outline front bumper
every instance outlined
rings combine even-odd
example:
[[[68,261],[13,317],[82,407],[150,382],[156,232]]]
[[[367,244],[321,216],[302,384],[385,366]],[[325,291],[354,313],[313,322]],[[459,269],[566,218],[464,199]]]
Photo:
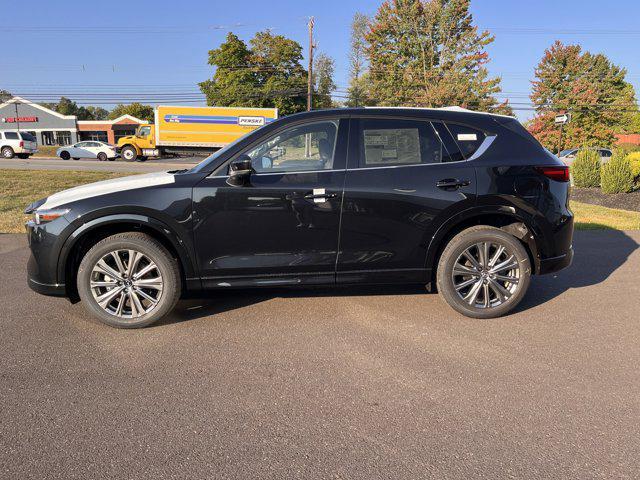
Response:
[[[54,296],[67,296],[66,285],[57,279],[57,265],[60,247],[59,231],[68,223],[65,219],[61,218],[48,224],[42,225],[36,225],[32,220],[25,224],[31,254],[27,264],[27,283],[30,288],[39,294]]]

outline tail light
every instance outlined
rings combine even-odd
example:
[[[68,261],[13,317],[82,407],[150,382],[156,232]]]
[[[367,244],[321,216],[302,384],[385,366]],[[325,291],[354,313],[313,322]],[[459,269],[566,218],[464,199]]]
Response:
[[[20,141],[19,143],[19,147],[22,148],[24,147],[24,141]]]
[[[553,180],[561,182],[570,182],[569,166],[542,166],[540,167],[535,167],[536,171],[537,171],[546,177]]]

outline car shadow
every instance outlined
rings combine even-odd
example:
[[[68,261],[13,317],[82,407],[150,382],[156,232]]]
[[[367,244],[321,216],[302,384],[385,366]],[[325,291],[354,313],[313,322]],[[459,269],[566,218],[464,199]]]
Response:
[[[622,231],[609,230],[576,231],[573,242],[575,253],[573,263],[569,268],[557,273],[533,277],[529,291],[514,313],[536,307],[560,295],[569,289],[589,286],[601,283],[620,267],[639,246],[637,242]],[[181,300],[174,311],[157,324],[158,326],[188,321],[219,314],[267,301],[274,298],[302,298],[389,295],[424,295],[428,292],[422,285],[355,286],[351,285],[342,287],[274,288],[239,290],[221,290],[211,292],[206,298],[200,299]]]
[[[515,311],[523,311],[544,303],[556,297],[569,289],[591,286],[601,283],[626,262],[629,257],[639,246],[637,242],[623,231],[607,230],[604,226],[590,224],[590,227],[600,227],[606,230],[584,230],[575,232],[573,241],[574,257],[572,265],[568,268],[557,273],[538,276],[534,276],[527,294]]]

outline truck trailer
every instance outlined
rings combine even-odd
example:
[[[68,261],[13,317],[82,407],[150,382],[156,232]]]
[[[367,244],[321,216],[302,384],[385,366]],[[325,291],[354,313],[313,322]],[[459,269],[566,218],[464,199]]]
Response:
[[[117,150],[126,161],[145,160],[149,158],[198,154],[209,154],[223,147],[249,132],[277,119],[278,111],[274,108],[208,107],[174,106],[157,106],[154,111],[154,124],[140,124],[135,135],[122,137],[118,141]]]

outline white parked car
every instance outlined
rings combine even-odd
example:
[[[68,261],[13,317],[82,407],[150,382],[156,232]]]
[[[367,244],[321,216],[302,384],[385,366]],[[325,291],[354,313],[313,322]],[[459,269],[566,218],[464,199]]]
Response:
[[[101,161],[113,160],[117,157],[116,148],[109,144],[97,141],[83,141],[72,145],[61,147],[56,151],[56,155],[65,160],[72,158],[75,160],[82,158],[96,158]]]
[[[37,152],[37,144],[36,139],[32,134],[25,132],[0,132],[0,154],[3,158],[10,159],[16,156],[21,159],[25,159]]]

